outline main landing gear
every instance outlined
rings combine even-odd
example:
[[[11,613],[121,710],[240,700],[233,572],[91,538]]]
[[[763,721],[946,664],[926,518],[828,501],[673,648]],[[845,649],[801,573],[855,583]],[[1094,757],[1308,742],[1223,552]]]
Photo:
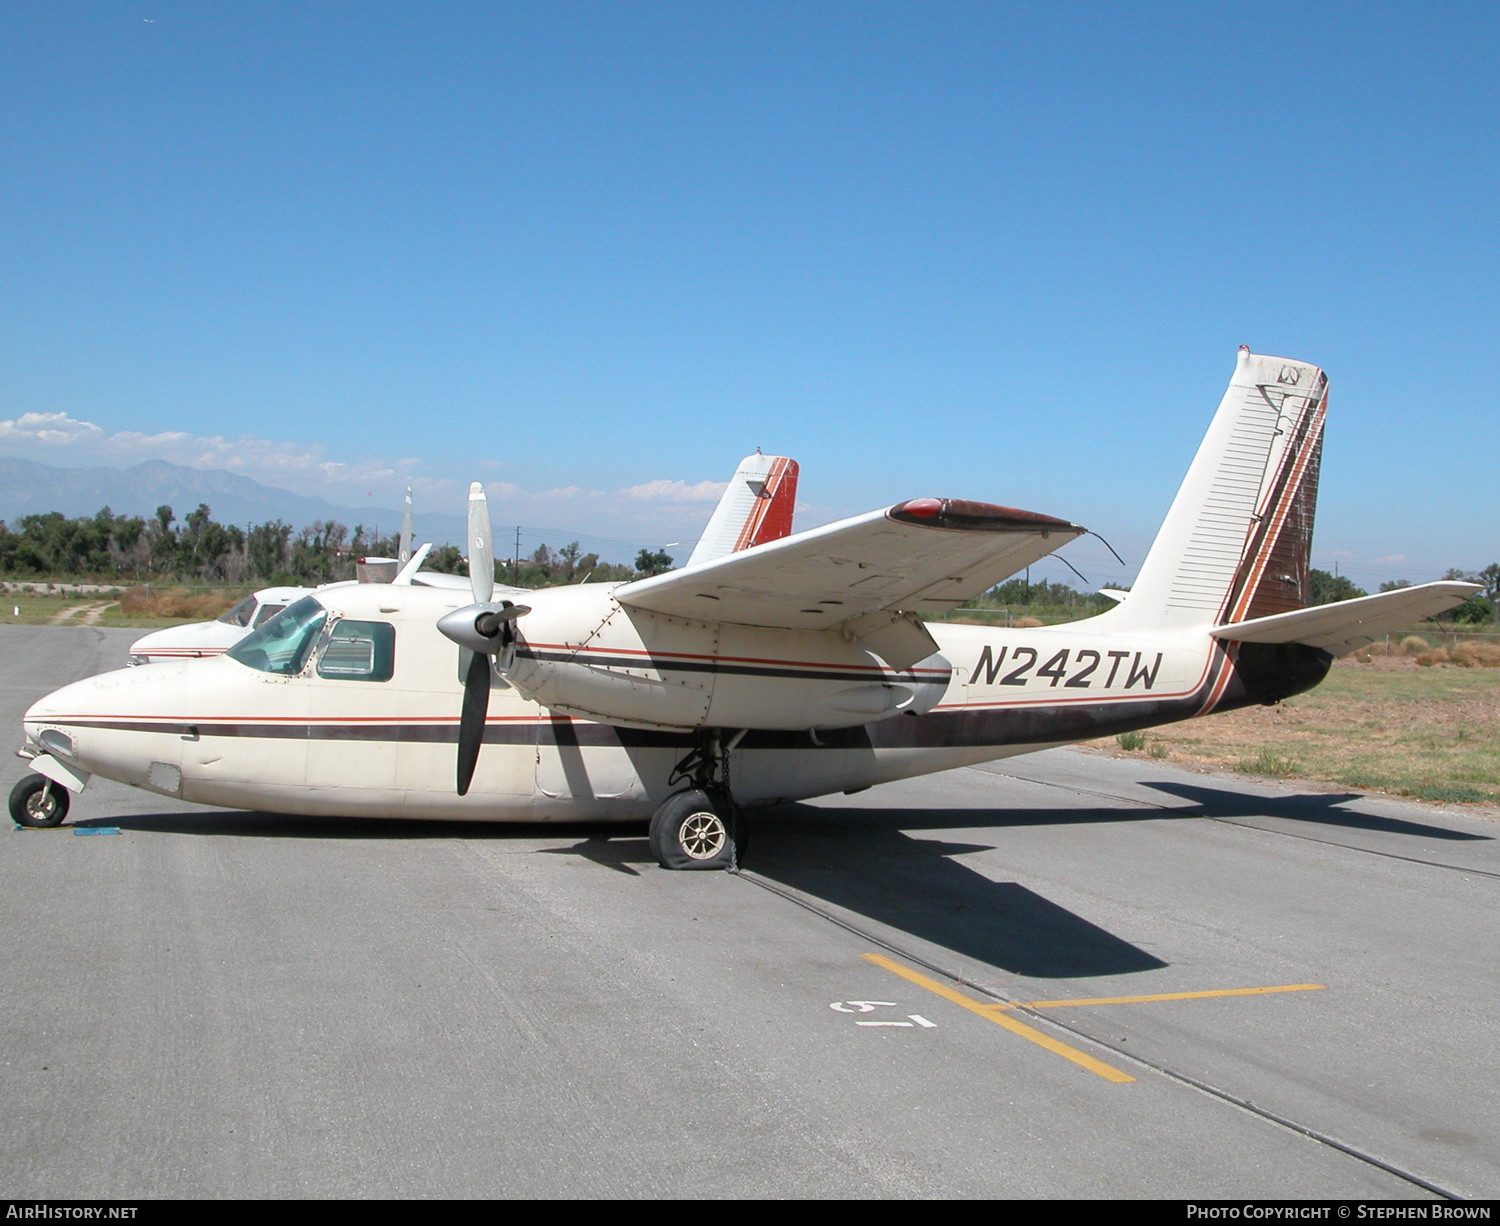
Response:
[[[719,730],[712,730],[674,767],[668,786],[690,781],[694,786],[671,795],[658,807],[650,822],[648,842],[661,867],[676,870],[736,870],[746,844],[741,814],[729,790],[729,754],[745,733],[736,733],[726,744]]]
[[[62,785],[40,774],[29,774],[21,779],[12,789],[9,798],[9,812],[16,824],[24,827],[45,828],[58,826],[67,815],[70,803],[69,793]]]

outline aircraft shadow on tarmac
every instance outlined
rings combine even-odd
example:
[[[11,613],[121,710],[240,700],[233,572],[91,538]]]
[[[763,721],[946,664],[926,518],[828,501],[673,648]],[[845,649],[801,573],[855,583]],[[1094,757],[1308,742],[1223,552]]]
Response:
[[[1170,781],[1143,781],[1143,785],[1192,802],[1199,807],[1195,810],[1179,810],[1183,817],[1211,816],[1227,818],[1266,817],[1425,838],[1461,841],[1492,841],[1492,836],[1471,833],[1435,825],[1392,818],[1334,807],[1349,801],[1363,799],[1362,794],[1306,794],[1283,797],[1260,797],[1230,790]]]
[[[761,877],[999,969],[1031,978],[1068,978],[1123,974],[1162,968],[1168,964],[1017,883],[993,881],[953,858],[964,854],[992,850],[992,844],[942,842],[905,833],[913,824],[911,811],[830,809],[790,804],[756,813],[751,819],[754,834],[743,866]],[[644,840],[598,835],[572,847],[547,849],[550,854],[577,854],[614,871],[635,874],[634,865],[655,863]],[[953,811],[921,815],[946,828],[973,824],[994,825],[989,811]]]
[[[990,843],[946,842],[907,833],[922,828],[956,829],[1004,825],[1011,814],[986,809],[954,810],[829,809],[793,804],[756,812],[751,818],[752,841],[744,866],[762,877],[976,961],[1013,974],[1042,979],[1117,975],[1160,969],[1167,963],[1018,883],[992,881],[954,857],[993,849]],[[633,875],[655,862],[638,824],[495,824],[294,817],[239,811],[205,811],[126,815],[78,822],[82,826],[117,826],[124,830],[177,835],[379,840],[557,838],[579,837],[577,844],[538,849],[546,854],[582,857],[612,871]]]
[[[948,842],[909,833],[914,829],[994,828],[1005,815],[991,810],[911,810],[828,808],[789,804],[758,814],[746,867],[754,873],[969,958],[1027,978],[1077,978],[1135,973],[1163,968],[1165,962],[1019,883],[993,880],[955,857],[994,850],[994,843]]]
[[[992,830],[1024,826],[1209,817],[1278,819],[1366,830],[1412,838],[1489,841],[1487,836],[1336,807],[1359,794],[1311,794],[1271,798],[1174,781],[1156,781],[1146,785],[1191,803],[1193,807],[1168,810],[1107,807],[989,809],[903,809],[789,804],[755,812],[749,819],[752,840],[744,867],[766,879],[976,961],[1016,975],[1040,979],[1120,975],[1162,968],[1167,963],[1018,883],[992,880],[957,858],[969,853],[993,850],[994,843],[949,842],[921,836],[920,831]],[[635,876],[654,861],[638,823],[501,824],[303,817],[212,810],[131,815],[78,822],[146,832],[244,837],[391,840],[544,838],[555,845],[537,849],[544,854],[581,857],[614,872]]]

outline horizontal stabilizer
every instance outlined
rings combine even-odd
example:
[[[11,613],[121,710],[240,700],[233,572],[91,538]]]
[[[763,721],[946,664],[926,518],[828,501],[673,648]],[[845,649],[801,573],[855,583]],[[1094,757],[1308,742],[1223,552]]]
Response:
[[[1325,605],[1316,606],[1218,627],[1210,632],[1216,637],[1233,641],[1264,643],[1297,643],[1320,648],[1336,656],[1353,651],[1389,633],[1406,629],[1419,621],[1452,608],[1473,593],[1482,590],[1480,585],[1456,581],[1440,581]]]
[[[879,638],[897,658],[907,656],[923,633],[910,619],[950,611],[1082,534],[1086,529],[1067,521],[1011,508],[955,500],[917,499],[620,586],[614,594],[621,604],[675,617],[787,629],[833,629],[847,624],[852,637]]]

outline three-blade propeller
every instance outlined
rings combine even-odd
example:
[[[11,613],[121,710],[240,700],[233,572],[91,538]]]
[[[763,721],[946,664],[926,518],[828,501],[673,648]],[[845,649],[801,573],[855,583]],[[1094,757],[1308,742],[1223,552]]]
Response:
[[[466,795],[473,777],[484,732],[491,682],[491,656],[501,654],[516,641],[514,621],[530,611],[530,607],[505,600],[493,604],[494,574],[492,535],[486,497],[481,483],[471,483],[468,510],[469,571],[474,604],[443,616],[437,626],[449,638],[473,653],[466,672],[458,735],[457,794]]]

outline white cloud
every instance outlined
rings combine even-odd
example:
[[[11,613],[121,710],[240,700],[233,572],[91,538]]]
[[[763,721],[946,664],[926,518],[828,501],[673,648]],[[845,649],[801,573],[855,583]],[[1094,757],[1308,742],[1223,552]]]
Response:
[[[369,498],[397,500],[411,483],[418,509],[464,515],[468,481],[410,457],[336,458],[324,445],[276,441],[254,436],[197,435],[186,431],[108,431],[97,424],[59,412],[30,412],[0,422],[0,451],[37,453],[45,462],[126,466],[153,458],[190,468],[231,471],[271,486],[326,497],[340,505]],[[529,490],[503,479],[485,483],[495,521],[554,527],[564,535],[600,534],[599,538],[631,538],[641,545],[666,540],[693,541],[728,482],[662,478],[616,490],[600,490],[571,485],[543,491]],[[464,465],[493,466],[471,456]]]
[[[659,479],[642,484],[625,488],[618,492],[629,497],[646,501],[667,502],[717,502],[728,487],[728,482],[701,481],[693,484],[680,480]]]
[[[311,478],[319,486],[360,485],[394,476],[409,460],[397,465],[381,460],[346,461],[329,459],[323,446],[271,441],[246,434],[232,439],[221,435],[200,436],[180,431],[149,433],[128,430],[109,433],[95,423],[73,418],[65,412],[31,413],[0,421],[0,444],[21,448],[67,448],[75,458],[134,462],[155,458],[191,468],[227,470],[276,485],[297,477]]]
[[[15,419],[0,420],[0,441],[14,444],[52,446],[75,444],[83,441],[94,442],[104,436],[104,431],[93,423],[77,420],[62,412],[48,413],[26,413]]]

